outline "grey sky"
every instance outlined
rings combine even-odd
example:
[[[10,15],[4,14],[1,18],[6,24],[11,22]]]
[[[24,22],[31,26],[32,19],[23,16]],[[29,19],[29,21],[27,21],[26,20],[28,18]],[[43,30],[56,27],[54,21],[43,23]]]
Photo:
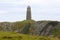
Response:
[[[25,20],[26,16],[26,9],[29,4],[31,6],[32,14],[32,19],[37,20],[56,20],[60,21],[60,0],[0,0],[0,21],[18,21]]]

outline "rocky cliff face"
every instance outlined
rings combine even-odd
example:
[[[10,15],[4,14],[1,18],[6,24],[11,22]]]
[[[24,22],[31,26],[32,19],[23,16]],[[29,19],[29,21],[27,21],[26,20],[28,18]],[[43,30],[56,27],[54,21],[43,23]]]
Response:
[[[34,22],[27,22],[27,23],[26,22],[22,22],[22,23],[21,22],[10,23],[10,22],[3,22],[3,23],[0,23],[0,28],[2,31],[13,31],[13,32],[23,33],[23,34],[37,35],[37,36],[47,36],[47,35],[54,35],[55,34],[55,35],[60,35],[60,22],[57,21],[37,21],[38,22],[34,21]],[[56,31],[56,32],[55,31]],[[55,32],[55,33],[54,32]]]

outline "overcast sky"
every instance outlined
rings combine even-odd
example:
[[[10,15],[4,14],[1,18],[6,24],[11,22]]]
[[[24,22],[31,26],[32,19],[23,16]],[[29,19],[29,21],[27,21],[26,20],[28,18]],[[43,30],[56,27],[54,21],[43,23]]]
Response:
[[[31,9],[32,13],[31,11],[32,15],[32,19],[37,20],[55,20],[60,21],[60,0],[0,0],[0,22],[5,21],[12,21],[10,22],[17,21],[21,21],[26,19],[26,9],[29,4],[31,7]]]

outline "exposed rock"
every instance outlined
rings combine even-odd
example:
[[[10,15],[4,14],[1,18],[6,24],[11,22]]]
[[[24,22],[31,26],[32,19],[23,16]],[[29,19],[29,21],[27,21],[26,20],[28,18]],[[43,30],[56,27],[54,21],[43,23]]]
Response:
[[[23,27],[19,27],[18,29],[18,26],[22,25],[20,24],[16,26],[16,24],[14,23],[6,22],[0,23],[0,27],[2,27],[2,31],[11,31],[20,33],[27,34],[40,36],[41,34],[43,36],[52,35],[52,34],[53,29],[57,28],[55,29],[60,29],[60,22],[54,21],[38,21],[36,22],[35,22],[31,24],[32,23],[28,24],[30,23],[24,25]]]

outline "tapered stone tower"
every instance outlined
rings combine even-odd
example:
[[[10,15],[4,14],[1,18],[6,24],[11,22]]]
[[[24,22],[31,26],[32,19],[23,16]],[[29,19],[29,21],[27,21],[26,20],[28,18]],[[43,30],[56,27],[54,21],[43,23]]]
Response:
[[[31,20],[31,7],[29,6],[28,5],[27,10],[26,20]]]

